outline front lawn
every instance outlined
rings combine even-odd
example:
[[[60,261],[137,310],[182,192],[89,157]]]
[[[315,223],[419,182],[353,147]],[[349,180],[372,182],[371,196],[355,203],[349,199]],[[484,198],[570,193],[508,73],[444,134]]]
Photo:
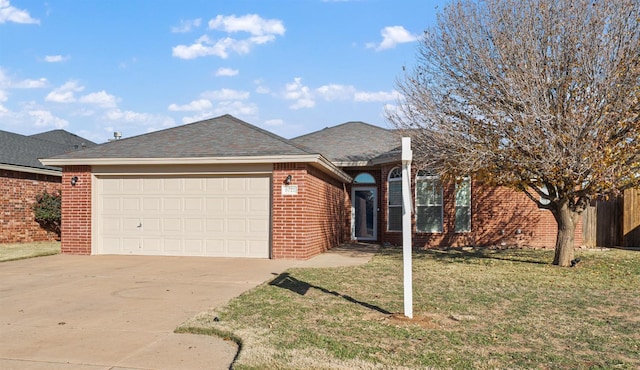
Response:
[[[242,369],[357,368],[446,368],[463,369],[530,368],[553,369],[607,368],[640,369],[640,251],[577,251],[580,261],[575,268],[552,267],[553,252],[537,250],[422,251],[414,253],[414,320],[408,320],[398,313],[403,310],[402,283],[402,252],[396,249],[382,249],[371,262],[363,266],[326,269],[293,269],[235,299],[216,312],[203,313],[183,324],[177,331],[217,334],[236,340],[242,348],[234,367]]]
[[[0,262],[3,262],[28,258],[51,255],[60,253],[60,242],[35,242],[31,243],[0,244]]]

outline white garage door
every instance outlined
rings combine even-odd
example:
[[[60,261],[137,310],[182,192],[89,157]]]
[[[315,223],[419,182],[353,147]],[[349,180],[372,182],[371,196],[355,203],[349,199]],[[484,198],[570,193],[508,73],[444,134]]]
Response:
[[[116,176],[98,176],[96,184],[95,240],[98,254],[126,254],[149,255],[245,257],[269,258],[270,180],[270,176],[228,176],[224,177],[206,176],[148,176],[138,177]]]

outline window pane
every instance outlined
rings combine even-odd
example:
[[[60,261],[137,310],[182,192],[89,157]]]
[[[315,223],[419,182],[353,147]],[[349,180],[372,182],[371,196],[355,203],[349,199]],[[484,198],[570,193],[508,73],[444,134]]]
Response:
[[[389,181],[389,193],[388,197],[389,199],[388,204],[391,205],[402,205],[402,182],[400,181]]]
[[[416,180],[417,194],[417,205],[442,205],[442,187],[440,183],[439,179],[435,178],[419,179]]]
[[[442,206],[418,206],[417,209],[417,215],[416,226],[418,231],[423,232],[442,232]]]
[[[354,184],[375,184],[375,180],[373,176],[371,174],[367,173],[361,173],[356,176],[354,180]]]
[[[456,197],[455,202],[456,206],[471,206],[471,185],[470,180],[467,178],[462,181],[456,185]]]
[[[395,206],[395,207],[390,206],[388,209],[388,231],[402,231],[402,207]]]
[[[455,232],[467,232],[471,231],[471,208],[467,206],[456,206],[455,217]]]

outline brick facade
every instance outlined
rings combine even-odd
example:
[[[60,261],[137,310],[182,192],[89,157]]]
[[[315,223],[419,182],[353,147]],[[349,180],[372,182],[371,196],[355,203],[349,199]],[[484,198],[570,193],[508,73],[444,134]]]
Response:
[[[488,187],[472,182],[471,232],[459,233],[454,232],[455,218],[455,184],[443,184],[443,231],[439,233],[429,233],[415,232],[415,215],[413,222],[414,237],[413,243],[416,248],[431,248],[451,246],[488,246],[499,245],[510,246],[514,245],[547,248],[554,248],[557,234],[557,224],[550,211],[540,209],[523,193],[504,187]],[[390,171],[400,165],[390,164],[382,167],[380,177],[382,182],[380,202],[384,211],[380,213],[380,241],[398,245],[402,245],[402,232],[387,231],[387,213],[388,193],[387,178]],[[576,247],[583,244],[582,222],[576,226],[574,237]],[[413,167],[412,189],[415,189],[415,180],[416,171]],[[413,204],[415,205],[415,191]]]
[[[52,194],[59,192],[61,179],[59,176],[29,173],[2,169],[0,173],[0,243],[17,243],[59,240],[58,235],[54,232],[45,230],[35,221],[32,209],[36,196],[45,191]]]
[[[91,254],[91,238],[92,183],[91,166],[66,166],[63,168],[62,187],[62,228],[61,232],[62,236],[61,251],[67,254],[82,254],[86,255]],[[76,176],[78,177],[76,185],[71,185],[71,179]]]
[[[345,185],[313,167],[306,164],[274,164],[273,178],[272,211],[272,259],[307,259],[348,240],[349,234],[350,207]],[[288,175],[292,176],[291,185],[298,185],[298,195],[283,195],[281,190]]]

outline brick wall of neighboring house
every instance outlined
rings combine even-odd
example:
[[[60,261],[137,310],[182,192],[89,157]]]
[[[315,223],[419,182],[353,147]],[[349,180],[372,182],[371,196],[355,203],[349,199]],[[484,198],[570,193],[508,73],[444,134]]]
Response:
[[[538,209],[536,205],[523,193],[504,187],[483,187],[474,182],[472,186],[471,224],[472,232],[460,233],[455,233],[455,184],[444,184],[443,189],[443,231],[439,233],[415,233],[413,239],[414,246],[420,248],[429,248],[455,246],[485,246],[500,245],[509,246],[516,245],[549,248],[554,248],[557,231],[556,221],[550,211]],[[380,174],[384,182],[381,199],[384,209],[381,213],[382,224],[381,241],[398,245],[402,243],[402,232],[387,231],[387,214],[388,195],[387,176],[392,169],[399,165],[384,165]],[[583,244],[582,222],[576,226],[574,237],[575,247]],[[415,189],[415,167],[412,178],[412,189]],[[415,232],[415,215],[412,228]],[[415,207],[415,190],[413,195]]]
[[[38,174],[7,170],[0,170],[0,243],[17,243],[41,241],[53,241],[59,238],[55,232],[44,229],[35,221],[32,207],[35,202],[36,196],[44,191],[54,194],[60,191],[61,178],[57,176]]]
[[[348,219],[348,202],[345,189],[343,184],[311,166],[304,164],[274,164],[273,178],[272,221],[272,259],[307,259],[323,252],[345,241],[348,235],[347,223]],[[282,188],[288,175],[293,176],[290,185],[298,185],[298,195],[282,195]]]
[[[86,255],[91,254],[91,214],[92,178],[90,166],[65,166],[63,170],[62,183],[62,240],[61,247],[62,253],[71,254],[82,254]],[[75,186],[71,186],[71,179],[75,176],[79,177]]]

